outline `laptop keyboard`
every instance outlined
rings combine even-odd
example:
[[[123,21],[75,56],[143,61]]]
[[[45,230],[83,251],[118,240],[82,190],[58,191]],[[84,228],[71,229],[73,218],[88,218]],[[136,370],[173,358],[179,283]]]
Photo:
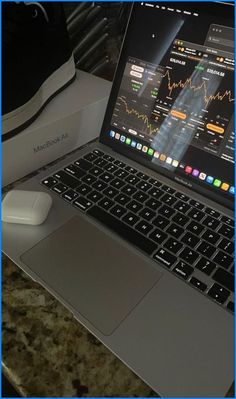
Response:
[[[231,292],[234,292],[234,221],[211,208],[204,205],[137,170],[125,163],[99,150],[94,150],[76,161],[43,180],[42,184],[75,207],[94,218],[151,257],[160,264],[229,311],[234,312],[234,303],[231,299]]]

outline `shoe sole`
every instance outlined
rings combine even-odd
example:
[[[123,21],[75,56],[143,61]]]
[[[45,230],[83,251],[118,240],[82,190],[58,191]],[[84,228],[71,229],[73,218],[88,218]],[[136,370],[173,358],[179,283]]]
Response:
[[[14,136],[19,133],[33,122],[38,116],[51,99],[70,84],[74,80],[76,76],[75,71],[74,59],[72,54],[69,60],[65,63],[58,69],[49,76],[36,93],[28,102],[14,110],[2,116],[2,141],[8,140]]]

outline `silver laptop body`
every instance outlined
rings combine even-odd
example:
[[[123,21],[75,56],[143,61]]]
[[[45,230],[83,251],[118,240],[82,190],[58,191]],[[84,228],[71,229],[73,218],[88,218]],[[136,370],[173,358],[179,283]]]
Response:
[[[216,3],[167,3],[137,3],[133,6],[99,141],[86,145],[54,166],[16,188],[49,192],[53,199],[53,206],[45,223],[35,227],[2,223],[2,247],[4,252],[33,279],[43,286],[73,313],[74,317],[102,342],[162,397],[223,397],[234,380],[234,318],[232,308],[234,301],[232,254],[233,188],[233,168],[234,156],[232,147],[233,133],[233,7]]]

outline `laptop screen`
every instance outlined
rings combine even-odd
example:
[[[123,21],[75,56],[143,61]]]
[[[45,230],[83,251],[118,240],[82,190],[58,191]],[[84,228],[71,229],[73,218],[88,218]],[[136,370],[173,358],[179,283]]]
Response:
[[[153,169],[226,205],[232,206],[234,195],[234,8],[230,5],[215,3],[162,2],[152,3],[143,2],[134,4],[124,42],[101,134],[101,141],[118,151]]]

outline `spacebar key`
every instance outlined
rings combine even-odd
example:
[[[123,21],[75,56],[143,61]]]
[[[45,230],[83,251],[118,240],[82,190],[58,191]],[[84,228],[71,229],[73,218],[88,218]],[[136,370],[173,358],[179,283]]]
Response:
[[[141,234],[131,228],[110,214],[104,211],[96,206],[92,206],[87,212],[87,214],[93,217],[117,234],[129,242],[148,254],[151,255],[157,248],[156,244]]]

